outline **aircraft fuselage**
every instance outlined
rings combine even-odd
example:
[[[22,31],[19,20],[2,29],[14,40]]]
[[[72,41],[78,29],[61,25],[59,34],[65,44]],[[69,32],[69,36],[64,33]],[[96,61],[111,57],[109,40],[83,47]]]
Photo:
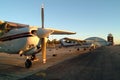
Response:
[[[6,33],[2,36],[0,38],[0,52],[4,52],[12,54],[17,54],[21,51],[23,51],[23,52],[28,50],[33,47],[34,47],[38,44],[39,40],[39,38],[35,35],[34,31],[35,31],[38,29],[34,27],[24,27],[26,28],[13,29]]]

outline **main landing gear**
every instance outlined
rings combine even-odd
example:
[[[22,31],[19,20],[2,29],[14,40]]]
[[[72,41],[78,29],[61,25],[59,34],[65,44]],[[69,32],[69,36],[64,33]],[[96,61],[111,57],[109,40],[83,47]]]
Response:
[[[32,55],[30,59],[28,56],[25,62],[25,66],[26,68],[30,68],[32,65],[32,61],[37,61],[38,60],[35,55]]]

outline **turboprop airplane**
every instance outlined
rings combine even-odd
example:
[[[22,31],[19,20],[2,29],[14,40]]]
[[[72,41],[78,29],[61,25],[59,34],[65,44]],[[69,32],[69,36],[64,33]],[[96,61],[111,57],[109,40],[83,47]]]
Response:
[[[75,32],[66,31],[62,30],[60,30],[49,28],[44,28],[44,8],[42,5],[41,10],[41,14],[42,28],[34,27],[36,26],[31,26],[24,24],[17,23],[13,22],[4,21],[0,21],[0,52],[4,52],[10,54],[19,54],[20,56],[25,55],[23,56],[27,56],[25,63],[25,67],[28,68],[30,68],[32,65],[32,60],[33,62],[36,58],[36,54],[40,52],[41,50],[42,52],[42,57],[43,63],[46,63],[46,49],[47,37],[48,39],[49,35],[54,34],[75,34]]]

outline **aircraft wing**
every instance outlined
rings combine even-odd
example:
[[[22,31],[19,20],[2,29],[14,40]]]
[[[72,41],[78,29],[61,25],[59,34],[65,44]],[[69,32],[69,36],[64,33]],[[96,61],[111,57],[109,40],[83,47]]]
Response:
[[[52,35],[61,35],[68,34],[66,35],[76,34],[76,32],[67,31],[63,30],[54,29],[50,28],[46,28],[46,29],[51,30],[53,31]]]

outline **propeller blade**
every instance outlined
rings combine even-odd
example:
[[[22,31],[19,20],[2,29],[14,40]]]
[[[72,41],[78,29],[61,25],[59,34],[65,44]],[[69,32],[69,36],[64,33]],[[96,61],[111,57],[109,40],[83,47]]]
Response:
[[[42,24],[42,28],[44,28],[44,5],[42,5],[41,10],[41,18]]]
[[[47,38],[42,38],[42,55],[43,63],[46,63],[46,49],[47,43],[46,45],[47,41]]]

